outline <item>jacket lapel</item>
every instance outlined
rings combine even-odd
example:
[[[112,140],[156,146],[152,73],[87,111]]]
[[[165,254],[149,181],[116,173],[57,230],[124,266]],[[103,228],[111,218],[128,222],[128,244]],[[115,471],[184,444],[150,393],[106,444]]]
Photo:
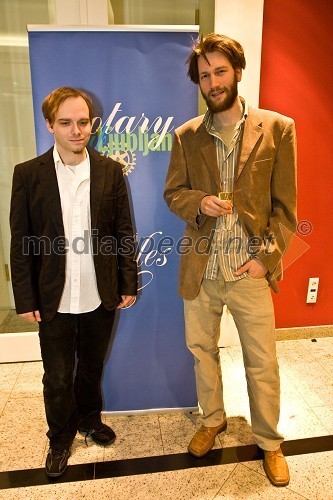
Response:
[[[196,142],[200,148],[201,158],[203,163],[205,163],[208,170],[209,178],[210,178],[212,174],[216,186],[217,191],[220,184],[220,179],[217,161],[217,156],[215,143],[212,136],[208,133],[206,128],[203,122],[197,130],[197,138]]]
[[[249,114],[245,121],[240,155],[237,173],[235,181],[237,180],[243,170],[250,155],[258,141],[263,134],[262,125],[261,120],[257,118],[255,113],[251,107],[249,107]]]
[[[97,226],[97,218],[99,211],[102,196],[104,191],[105,177],[105,168],[103,164],[103,157],[99,154],[94,151],[95,150],[88,149],[89,154],[90,158],[90,193],[91,215],[91,228],[96,230]]]
[[[64,235],[64,229],[63,224],[61,204],[59,191],[53,155],[53,147],[39,158],[38,177],[46,205],[49,207],[49,214],[59,234],[60,235]]]

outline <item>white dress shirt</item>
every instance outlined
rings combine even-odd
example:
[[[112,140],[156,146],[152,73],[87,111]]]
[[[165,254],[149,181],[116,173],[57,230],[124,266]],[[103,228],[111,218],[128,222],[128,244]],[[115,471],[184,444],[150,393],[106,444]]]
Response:
[[[87,150],[85,161],[75,166],[64,166],[55,145],[53,152],[61,203],[65,238],[68,243],[68,250],[66,254],[66,268],[65,283],[60,303],[57,312],[79,314],[95,310],[100,305],[101,301],[98,291],[92,251],[91,238],[90,193],[90,162]]]

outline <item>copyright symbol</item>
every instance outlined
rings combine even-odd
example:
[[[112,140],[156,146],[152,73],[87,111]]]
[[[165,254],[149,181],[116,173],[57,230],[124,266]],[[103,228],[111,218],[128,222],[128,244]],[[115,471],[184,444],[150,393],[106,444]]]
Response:
[[[312,231],[312,225],[309,221],[305,220],[301,220],[297,225],[297,232],[302,235],[309,235]]]

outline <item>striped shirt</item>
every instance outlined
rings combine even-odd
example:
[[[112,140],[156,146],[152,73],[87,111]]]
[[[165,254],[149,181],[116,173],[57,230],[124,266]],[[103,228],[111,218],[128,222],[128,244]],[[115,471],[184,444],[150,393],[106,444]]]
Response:
[[[248,237],[243,229],[238,217],[237,211],[237,207],[233,206],[233,213],[226,216],[228,231],[223,230],[224,223],[223,216],[217,218],[216,225],[209,258],[204,275],[205,279],[217,279],[220,272],[226,281],[235,281],[243,278],[247,274],[245,273],[239,276],[234,276],[234,272],[248,261],[249,256],[246,250]],[[224,143],[218,131],[214,128],[213,121],[213,115],[208,109],[205,115],[203,122],[206,127],[209,134],[213,136],[217,153],[217,161],[222,186],[223,179],[230,179],[233,186],[234,180],[234,175],[237,168],[245,120],[247,116],[247,105],[245,102],[244,109],[244,114],[241,120],[235,125],[235,132],[229,147]]]

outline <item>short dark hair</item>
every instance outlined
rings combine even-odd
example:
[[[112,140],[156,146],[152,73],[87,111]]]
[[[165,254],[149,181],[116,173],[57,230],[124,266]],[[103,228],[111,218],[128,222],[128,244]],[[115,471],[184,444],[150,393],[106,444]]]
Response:
[[[93,103],[90,96],[85,92],[79,89],[71,87],[59,87],[52,91],[44,100],[42,104],[42,112],[44,117],[50,124],[52,126],[54,122],[55,116],[60,106],[67,98],[74,97],[82,97],[85,101],[88,107],[89,111],[89,118],[91,122],[94,115]]]
[[[246,62],[243,48],[240,43],[235,40],[224,35],[212,33],[205,37],[201,36],[196,45],[194,45],[191,53],[186,62],[188,65],[188,70],[187,74],[192,81],[197,84],[199,83],[198,62],[199,55],[203,57],[209,62],[207,59],[206,54],[216,51],[221,52],[228,60],[234,69],[240,68],[245,70]]]

